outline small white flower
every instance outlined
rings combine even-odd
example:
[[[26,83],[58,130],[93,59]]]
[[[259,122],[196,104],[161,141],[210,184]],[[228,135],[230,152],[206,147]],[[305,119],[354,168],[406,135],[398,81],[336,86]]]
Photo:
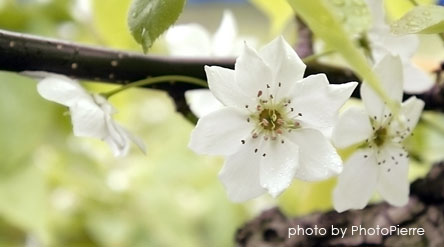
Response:
[[[385,12],[382,0],[366,0],[368,6],[371,13],[372,21],[372,26],[368,33],[368,39],[372,54],[375,64],[379,62],[387,54],[398,55],[401,59],[403,67],[404,85],[404,91],[411,93],[421,93],[430,89],[433,85],[433,80],[427,74],[414,64],[412,63],[411,59],[419,45],[419,38],[415,35],[409,35],[397,36],[391,33],[389,25],[385,22]]]
[[[170,54],[174,56],[191,57],[233,57],[239,55],[242,49],[243,43],[246,39],[250,43],[258,43],[254,38],[248,37],[242,38],[238,36],[236,21],[231,11],[224,10],[222,20],[220,25],[216,32],[212,35],[202,26],[198,24],[186,24],[174,26],[166,32],[165,39]]]
[[[190,148],[200,154],[221,155],[226,156],[225,164],[219,175],[231,199],[238,202],[254,198],[267,191],[273,196],[277,196],[290,185],[293,178],[311,181],[321,180],[342,171],[342,161],[324,134],[330,132],[338,110],[350,96],[357,84],[356,82],[338,85],[330,85],[325,74],[313,75],[303,79],[305,65],[288,43],[281,37],[274,40],[258,53],[246,45],[241,55],[236,61],[235,70],[214,66],[205,66],[210,90],[224,107],[201,118],[191,135]]]
[[[134,136],[112,119],[112,115],[116,113],[115,109],[105,98],[98,94],[91,95],[77,82],[65,76],[52,74],[38,82],[37,89],[40,95],[46,99],[69,107],[73,128],[74,135],[80,137],[88,137],[97,138],[106,142],[110,147],[115,156],[123,156],[127,154],[129,149],[129,141],[132,141],[145,153],[145,147],[143,141]]]
[[[339,176],[338,183],[334,191],[333,198],[335,209],[340,212],[350,209],[361,209],[365,207],[374,191],[378,191],[381,196],[392,205],[401,206],[407,203],[409,191],[409,183],[407,179],[408,167],[408,155],[402,145],[404,139],[408,137],[417,123],[424,105],[422,100],[412,97],[402,103],[402,85],[403,79],[401,58],[387,55],[374,68],[375,74],[379,76],[382,86],[392,99],[400,105],[399,120],[395,118],[383,101],[365,82],[361,88],[361,96],[365,107],[365,111],[358,108],[351,108],[342,114],[333,131],[333,142],[337,148],[344,148],[353,145],[361,145],[358,150],[348,159],[344,166],[344,170]]]
[[[213,36],[202,26],[198,24],[187,24],[175,26],[168,30],[165,36],[167,47],[171,55],[176,56],[189,57],[233,57],[239,55],[246,40],[251,46],[252,43],[254,48],[258,41],[252,37],[238,37],[236,21],[231,11],[225,10],[219,27]],[[198,89],[196,90],[190,90],[185,93],[186,100],[192,112],[199,118],[222,107],[222,105],[213,95],[208,89]]]

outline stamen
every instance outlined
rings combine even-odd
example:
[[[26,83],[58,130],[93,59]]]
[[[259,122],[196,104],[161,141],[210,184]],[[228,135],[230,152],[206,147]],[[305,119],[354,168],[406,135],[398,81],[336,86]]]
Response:
[[[254,151],[256,154],[258,151],[257,147]]]
[[[247,142],[245,140],[241,140],[241,143],[244,144]]]
[[[298,113],[298,116],[302,116],[302,113]]]
[[[245,108],[248,108],[250,106],[246,105],[245,104]]]
[[[266,157],[266,153],[263,153],[262,156],[265,157]]]
[[[266,86],[269,90],[270,86],[268,83]]]
[[[279,82],[278,85],[278,87],[281,87],[281,82]]]
[[[260,97],[262,95],[262,91],[260,90],[259,89],[257,96],[258,97]]]

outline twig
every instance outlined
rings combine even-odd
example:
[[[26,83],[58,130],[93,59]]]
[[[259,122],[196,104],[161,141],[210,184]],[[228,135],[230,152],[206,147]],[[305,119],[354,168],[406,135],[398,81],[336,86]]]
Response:
[[[26,71],[44,71],[62,74],[78,79],[119,84],[125,84],[155,76],[176,75],[188,76],[206,80],[204,65],[215,65],[234,69],[234,59],[214,59],[210,58],[200,59],[178,58],[155,56],[149,56],[131,52],[107,49],[51,39],[13,32],[0,30],[0,70],[19,72]],[[154,84],[146,87],[166,91],[174,99],[178,111],[187,116],[190,112],[184,97],[184,92],[188,90],[198,88],[196,85],[182,84],[178,81],[171,81],[163,84]],[[321,73],[326,73],[331,83],[339,84],[346,82],[359,80],[350,70],[313,62],[308,64],[306,75]],[[426,109],[444,111],[444,98],[442,86],[438,85],[432,90],[416,96],[426,101]],[[359,97],[359,90],[355,90],[353,97]]]

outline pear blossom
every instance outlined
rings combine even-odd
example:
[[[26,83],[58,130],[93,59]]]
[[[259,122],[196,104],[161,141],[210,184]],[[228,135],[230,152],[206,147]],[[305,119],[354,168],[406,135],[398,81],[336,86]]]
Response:
[[[284,38],[278,37],[258,52],[246,45],[241,55],[237,58],[234,70],[213,66],[205,66],[209,87],[214,96],[223,104],[222,108],[201,117],[191,135],[189,147],[198,154],[221,155],[227,157],[219,176],[231,200],[239,202],[259,196],[267,191],[273,196],[277,196],[288,187],[294,178],[310,181],[321,180],[341,172],[343,162],[326,136],[331,130],[339,109],[350,96],[358,83],[354,82],[338,85],[330,85],[324,73],[303,78],[306,66]]]
[[[333,131],[332,140],[336,147],[345,148],[354,145],[359,147],[345,163],[343,172],[339,175],[338,182],[333,194],[333,200],[335,209],[340,212],[350,209],[360,209],[364,208],[375,190],[389,203],[396,206],[401,206],[407,203],[409,191],[408,172],[408,154],[403,147],[403,142],[411,133],[418,121],[424,105],[422,100],[412,97],[401,103],[403,94],[402,89],[403,78],[402,67],[402,62],[399,56],[386,55],[374,68],[375,74],[379,76],[383,87],[393,101],[397,102],[400,108],[398,116],[393,115],[382,99],[365,83],[361,87],[361,96],[366,110],[354,107],[344,112],[338,121]]]
[[[231,11],[225,9],[220,25],[214,34],[212,36],[202,25],[194,23],[178,25],[172,27],[166,32],[165,37],[167,48],[171,55],[183,57],[233,57],[239,55],[242,49],[243,43],[246,40],[253,45],[257,43],[257,40],[251,37],[239,37],[238,34],[236,21]]]
[[[174,26],[168,30],[165,36],[167,47],[171,55],[183,57],[233,57],[240,54],[243,44],[246,40],[255,47],[258,41],[252,37],[238,37],[236,21],[231,11],[225,9],[220,25],[213,36],[202,26],[198,24],[186,24]],[[185,94],[186,100],[192,112],[199,118],[222,107],[222,105],[213,95],[208,89],[188,90]]]
[[[404,91],[410,93],[421,93],[430,89],[433,85],[433,80],[423,71],[410,60],[418,48],[419,44],[419,40],[417,36],[412,34],[410,35],[396,36],[390,32],[390,27],[385,20],[385,13],[383,4],[383,0],[366,0],[368,6],[372,17],[372,26],[367,34],[367,42],[371,49],[371,54],[375,63],[379,62],[387,54],[398,55],[401,59],[403,67],[404,85]]]
[[[102,96],[98,94],[90,94],[76,81],[65,76],[53,74],[43,73],[46,77],[38,82],[37,89],[40,95],[46,99],[63,105],[68,107],[71,117],[74,135],[80,137],[88,137],[97,138],[106,142],[110,147],[115,156],[124,156],[128,153],[130,140],[134,142],[144,153],[145,151],[145,145],[140,139],[134,136],[112,119],[112,115],[118,111]]]

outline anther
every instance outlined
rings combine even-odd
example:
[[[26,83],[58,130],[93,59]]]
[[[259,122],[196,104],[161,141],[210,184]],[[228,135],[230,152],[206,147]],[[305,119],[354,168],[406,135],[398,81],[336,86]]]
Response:
[[[262,91],[260,90],[259,89],[257,96],[258,97],[260,97],[262,95]]]
[[[268,83],[266,86],[269,90],[270,86]]]
[[[302,113],[298,113],[298,116],[302,116]]]
[[[266,155],[266,153],[263,153],[262,156],[265,157]]]
[[[290,108],[290,111],[293,112],[294,110],[294,108]]]
[[[269,97],[271,98],[269,99],[273,99],[273,95],[271,93]]]
[[[258,134],[257,133],[253,133],[252,138],[254,138],[254,139],[258,137]]]
[[[281,140],[281,143],[284,144],[286,142],[283,140]]]
[[[245,144],[245,140],[241,140],[241,143],[244,144]]]
[[[367,155],[362,156],[365,158],[366,158],[369,156]]]
[[[245,104],[245,108],[248,108],[250,106],[246,105]]]
[[[277,129],[276,132],[278,134],[282,134],[283,133],[281,129]]]
[[[279,82],[278,85],[278,87],[281,87],[281,82]]]
[[[258,151],[257,147],[254,151],[256,154]]]

